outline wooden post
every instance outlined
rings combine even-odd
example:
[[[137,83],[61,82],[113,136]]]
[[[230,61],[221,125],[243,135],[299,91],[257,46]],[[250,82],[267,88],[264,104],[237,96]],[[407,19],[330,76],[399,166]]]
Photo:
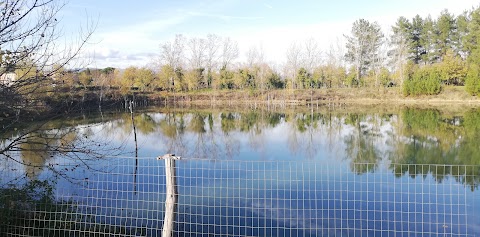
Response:
[[[173,232],[174,226],[175,216],[175,212],[177,201],[176,177],[175,170],[175,160],[182,158],[173,154],[167,154],[157,158],[158,160],[162,159],[165,160],[165,165],[166,187],[165,214],[162,232],[162,237],[171,237]]]
[[[135,160],[134,179],[134,192],[136,195],[137,191],[137,181],[138,163],[138,143],[137,138],[136,127],[134,119],[134,113],[133,111],[134,105],[133,101],[131,101],[129,107],[131,115],[131,118],[134,136],[135,152]]]

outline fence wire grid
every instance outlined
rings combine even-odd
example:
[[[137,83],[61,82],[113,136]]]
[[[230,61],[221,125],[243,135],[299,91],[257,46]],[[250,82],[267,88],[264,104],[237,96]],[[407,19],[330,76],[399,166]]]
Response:
[[[11,185],[3,185],[0,195],[0,236],[163,236],[251,236],[476,236],[480,236],[480,200],[478,186],[480,167],[455,165],[373,164],[336,163],[315,161],[251,160],[216,160],[183,158],[166,165],[168,161],[139,157],[106,159],[95,163],[96,169],[78,167],[74,169],[64,164],[71,180],[61,179],[54,182],[42,182],[40,177]],[[175,188],[173,213],[167,210],[167,176],[169,165],[174,167],[173,177]],[[169,230],[165,225],[167,215],[173,219]],[[15,172],[4,175],[5,181],[7,176],[15,177]]]

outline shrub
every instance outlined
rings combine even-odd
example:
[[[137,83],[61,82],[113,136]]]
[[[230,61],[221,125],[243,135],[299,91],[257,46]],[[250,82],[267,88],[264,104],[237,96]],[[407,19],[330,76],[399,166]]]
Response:
[[[406,96],[413,95],[411,96],[426,95],[435,95],[440,93],[442,88],[441,85],[440,72],[436,66],[426,66],[421,68],[414,70],[414,72],[408,76],[407,80],[403,84],[403,94]]]
[[[476,95],[480,94],[480,70],[479,66],[475,64],[471,64],[468,71],[465,82],[465,88],[468,93],[472,95]]]

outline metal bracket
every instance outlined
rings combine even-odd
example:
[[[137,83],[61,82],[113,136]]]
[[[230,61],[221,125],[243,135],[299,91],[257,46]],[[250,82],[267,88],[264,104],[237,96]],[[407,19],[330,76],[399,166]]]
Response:
[[[175,156],[175,154],[166,154],[162,156],[159,156],[155,159],[160,160],[169,159],[180,160],[181,158],[181,156]]]

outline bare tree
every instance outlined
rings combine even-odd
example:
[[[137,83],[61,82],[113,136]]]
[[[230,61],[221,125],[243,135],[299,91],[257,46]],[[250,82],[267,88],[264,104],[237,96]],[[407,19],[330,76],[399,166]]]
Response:
[[[174,90],[175,86],[175,72],[183,66],[184,62],[184,56],[185,42],[186,40],[184,36],[180,34],[177,34],[172,42],[168,41],[160,45],[161,54],[160,52],[160,58],[162,62],[172,69],[172,73],[169,73],[169,77],[168,79],[167,86],[170,90]]]
[[[207,35],[206,44],[206,71],[207,75],[205,77],[206,81],[205,83],[208,88],[211,88],[213,83],[213,71],[217,69],[218,67],[220,55],[221,38],[218,36],[214,34],[209,34]]]
[[[263,47],[261,44],[259,47],[255,46],[251,46],[247,52],[246,51],[247,65],[249,68],[253,68],[254,65],[259,64],[264,62],[264,52]]]
[[[217,67],[220,56],[221,37],[220,39],[220,37],[214,34],[209,34],[207,35],[206,44],[206,67],[207,71],[211,71]]]
[[[10,87],[18,94],[23,95],[35,93],[42,81],[45,81],[51,77],[59,70],[68,64],[71,68],[78,58],[81,50],[93,33],[95,26],[93,23],[87,23],[86,28],[80,28],[78,38],[75,42],[69,42],[63,45],[60,40],[62,33],[59,29],[59,18],[58,14],[65,5],[65,2],[50,0],[38,0],[34,1],[24,0],[6,0],[0,2],[1,9],[0,12],[0,75],[7,73],[16,73],[16,79]]]
[[[63,70],[65,66],[71,67],[78,66],[81,51],[92,35],[95,27],[94,23],[87,23],[86,28],[80,28],[78,38],[72,42],[62,43],[62,34],[59,28],[59,13],[66,3],[53,0],[2,0],[0,4],[0,75],[7,73],[15,73],[17,77],[11,86],[2,85],[0,89],[0,109],[5,112],[1,115],[0,144],[0,156],[4,157],[18,163],[32,166],[20,159],[15,152],[42,152],[50,154],[59,153],[76,159],[78,153],[97,154],[92,151],[92,142],[81,136],[73,136],[78,132],[71,128],[59,128],[52,130],[47,127],[47,122],[35,121],[41,113],[46,121],[59,115],[48,114],[49,106],[38,107],[39,102],[32,95],[47,97],[53,90],[53,84],[56,74]],[[72,107],[61,108],[63,113],[71,111]],[[55,167],[48,168],[55,171]],[[31,121],[37,122],[32,125]],[[22,128],[20,131],[15,128]]]
[[[97,87],[99,90],[98,96],[99,100],[99,108],[101,111],[102,102],[104,98],[105,95],[109,93],[114,80],[114,73],[115,69],[113,68],[105,68],[107,69],[99,70],[95,70],[92,74],[92,75],[94,79],[93,81],[93,85]]]
[[[403,84],[404,78],[405,78],[404,73],[404,69],[409,57],[409,35],[408,31],[410,22],[404,17],[400,17],[392,28],[392,33],[389,43],[391,47],[390,51],[388,51],[388,55],[390,59],[389,63],[395,72],[397,73],[400,84]]]
[[[299,44],[293,41],[287,50],[286,55],[287,59],[286,66],[286,71],[287,75],[291,80],[291,88],[295,90],[295,77],[298,70],[301,66],[302,56],[302,52],[301,48]]]
[[[313,73],[313,69],[319,65],[321,61],[321,51],[317,41],[313,38],[308,38],[304,43],[304,48],[302,51],[302,63],[307,71],[310,73]]]
[[[331,44],[328,51],[326,53],[326,60],[327,65],[329,65],[339,67],[345,67],[345,62],[344,57],[345,55],[344,48],[341,44],[340,39],[337,38],[336,44]]]
[[[238,43],[237,42],[232,40],[232,39],[228,37],[224,39],[223,39],[222,43],[221,62],[221,67],[227,69],[228,67],[232,62],[234,60],[238,57],[239,53]]]
[[[203,68],[205,67],[207,48],[206,40],[201,38],[194,38],[196,37],[189,39],[187,44],[188,52],[188,56],[187,60],[189,61],[189,65],[190,69],[198,69]]]
[[[169,41],[162,44],[161,43],[160,50],[161,50],[160,57],[164,64],[166,64],[170,66],[175,70],[183,66],[184,62],[185,52],[184,53],[185,47],[185,42],[186,40],[184,36],[180,34],[177,34],[174,39],[173,42],[169,42]]]

